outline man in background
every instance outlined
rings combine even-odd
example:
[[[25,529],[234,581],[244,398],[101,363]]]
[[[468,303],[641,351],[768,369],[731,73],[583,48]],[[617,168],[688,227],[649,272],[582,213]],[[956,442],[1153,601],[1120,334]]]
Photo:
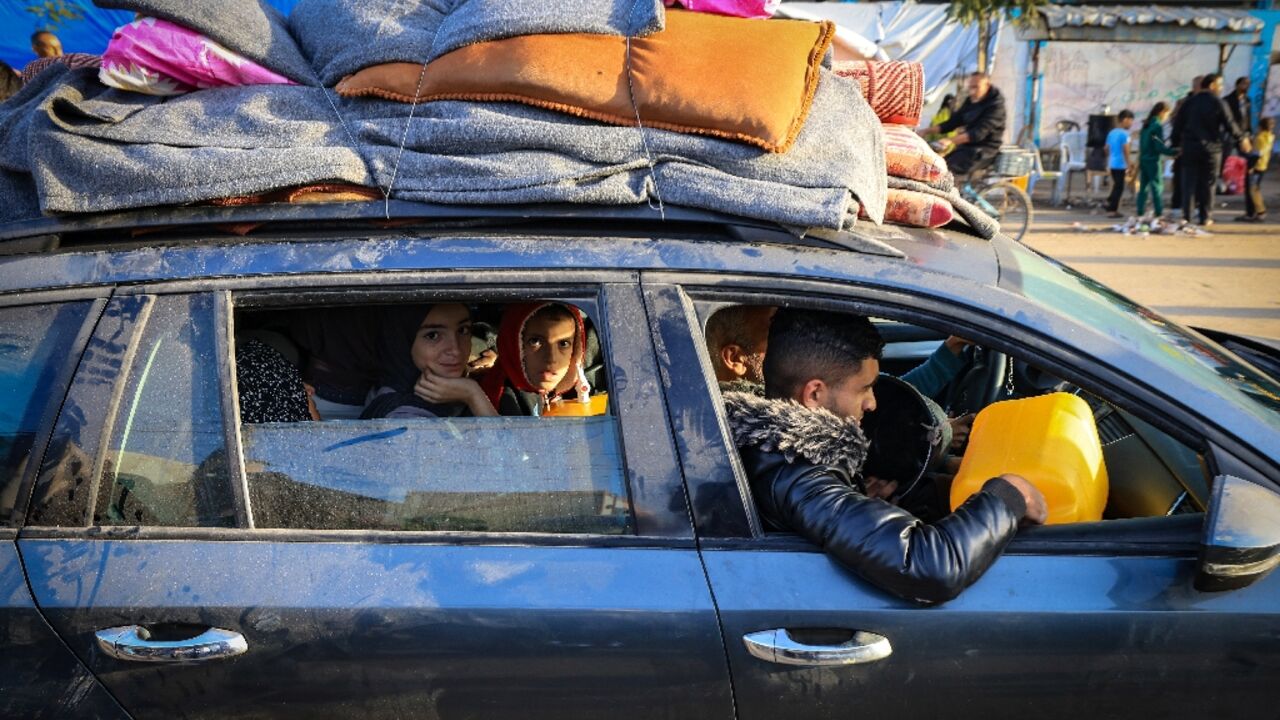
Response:
[[[26,65],[21,73],[23,83],[29,83],[42,71],[55,64],[63,64],[72,69],[87,67],[96,68],[100,66],[100,56],[86,53],[75,53],[65,54],[60,40],[55,34],[48,30],[38,30],[30,36],[31,47],[37,58]]]
[[[1183,167],[1181,153],[1175,155],[1172,170],[1172,182],[1171,207],[1181,208]],[[1170,118],[1170,123],[1176,123],[1181,111],[1187,100],[1199,92],[1202,79],[1202,76],[1196,75],[1193,79],[1186,95],[1175,102]],[[1177,150],[1177,144],[1171,139],[1171,145]]]
[[[1003,141],[1006,122],[1005,102],[1002,93],[991,84],[990,78],[986,73],[974,72],[966,80],[967,97],[958,110],[944,123],[919,130],[921,136],[958,131],[956,135],[947,139],[955,148],[945,157],[948,167],[952,173],[958,177],[988,166],[995,158]]]
[[[705,335],[711,361],[717,381],[723,384],[744,382],[759,385],[764,383],[763,368],[767,345],[770,321],[776,311],[776,307],[741,305],[723,309],[715,313],[707,322]]]
[[[1182,148],[1183,170],[1181,202],[1184,222],[1191,222],[1191,206],[1193,195],[1199,210],[1198,224],[1205,227],[1213,225],[1212,212],[1215,186],[1223,152],[1223,138],[1227,138],[1243,152],[1248,153],[1252,148],[1249,137],[1236,125],[1226,104],[1219,96],[1224,82],[1221,75],[1213,73],[1204,76],[1201,83],[1202,92],[1188,99],[1175,121],[1172,134],[1173,145]]]

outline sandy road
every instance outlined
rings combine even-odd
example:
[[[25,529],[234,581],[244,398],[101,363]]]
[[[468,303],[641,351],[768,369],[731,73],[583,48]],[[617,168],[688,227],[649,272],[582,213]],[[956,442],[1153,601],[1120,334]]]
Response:
[[[1184,324],[1225,330],[1231,332],[1280,338],[1280,194],[1268,197],[1273,222],[1258,224],[1238,223],[1231,220],[1241,213],[1241,198],[1223,198],[1228,207],[1216,210],[1211,234],[1199,237],[1177,236],[1128,236],[1108,230],[1115,221],[1100,214],[1051,208],[1038,202],[1035,223],[1025,242],[1109,286],[1126,296]],[[1090,229],[1108,229],[1101,232],[1082,232],[1072,227],[1075,221]]]

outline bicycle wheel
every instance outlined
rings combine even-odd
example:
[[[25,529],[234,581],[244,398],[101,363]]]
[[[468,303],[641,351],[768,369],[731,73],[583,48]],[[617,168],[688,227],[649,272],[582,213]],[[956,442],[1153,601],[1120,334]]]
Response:
[[[986,188],[980,193],[980,197],[994,210],[993,216],[999,223],[1001,232],[1020,242],[1029,228],[1033,217],[1033,210],[1030,198],[1023,190],[1006,181],[1000,181]]]

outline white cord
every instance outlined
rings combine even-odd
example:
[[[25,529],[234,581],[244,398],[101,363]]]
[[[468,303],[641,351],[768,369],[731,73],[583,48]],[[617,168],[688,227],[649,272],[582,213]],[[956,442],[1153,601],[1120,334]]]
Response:
[[[652,199],[646,198],[649,207],[658,211],[662,220],[665,221],[665,210],[655,171],[655,162],[648,145],[637,102],[634,88],[632,68],[632,28],[627,28],[626,43],[625,68],[631,104],[635,113],[637,128],[639,132],[642,146],[648,166],[649,177],[653,186],[653,193],[657,200],[656,208]],[[633,0],[629,17],[633,17],[639,0]]]
[[[394,183],[398,175],[398,169],[406,143],[410,123],[414,116],[426,70],[427,63],[423,62],[409,115],[406,121],[389,182],[385,186],[378,181],[373,165],[359,151],[360,146],[345,119],[330,95],[329,89],[321,85],[321,89],[343,128],[357,155],[364,163],[374,181],[384,196],[384,217],[390,221],[389,206],[389,200]]]

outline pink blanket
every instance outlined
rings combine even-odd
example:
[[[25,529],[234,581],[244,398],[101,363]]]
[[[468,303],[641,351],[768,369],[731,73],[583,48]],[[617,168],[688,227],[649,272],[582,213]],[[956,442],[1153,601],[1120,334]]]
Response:
[[[691,11],[747,18],[769,18],[775,13],[781,0],[664,0],[666,7],[681,6]]]
[[[292,81],[258,65],[197,32],[162,19],[142,17],[116,29],[102,57],[99,80],[110,87],[153,95],[177,95],[197,89],[225,86],[260,84],[297,84]]]

